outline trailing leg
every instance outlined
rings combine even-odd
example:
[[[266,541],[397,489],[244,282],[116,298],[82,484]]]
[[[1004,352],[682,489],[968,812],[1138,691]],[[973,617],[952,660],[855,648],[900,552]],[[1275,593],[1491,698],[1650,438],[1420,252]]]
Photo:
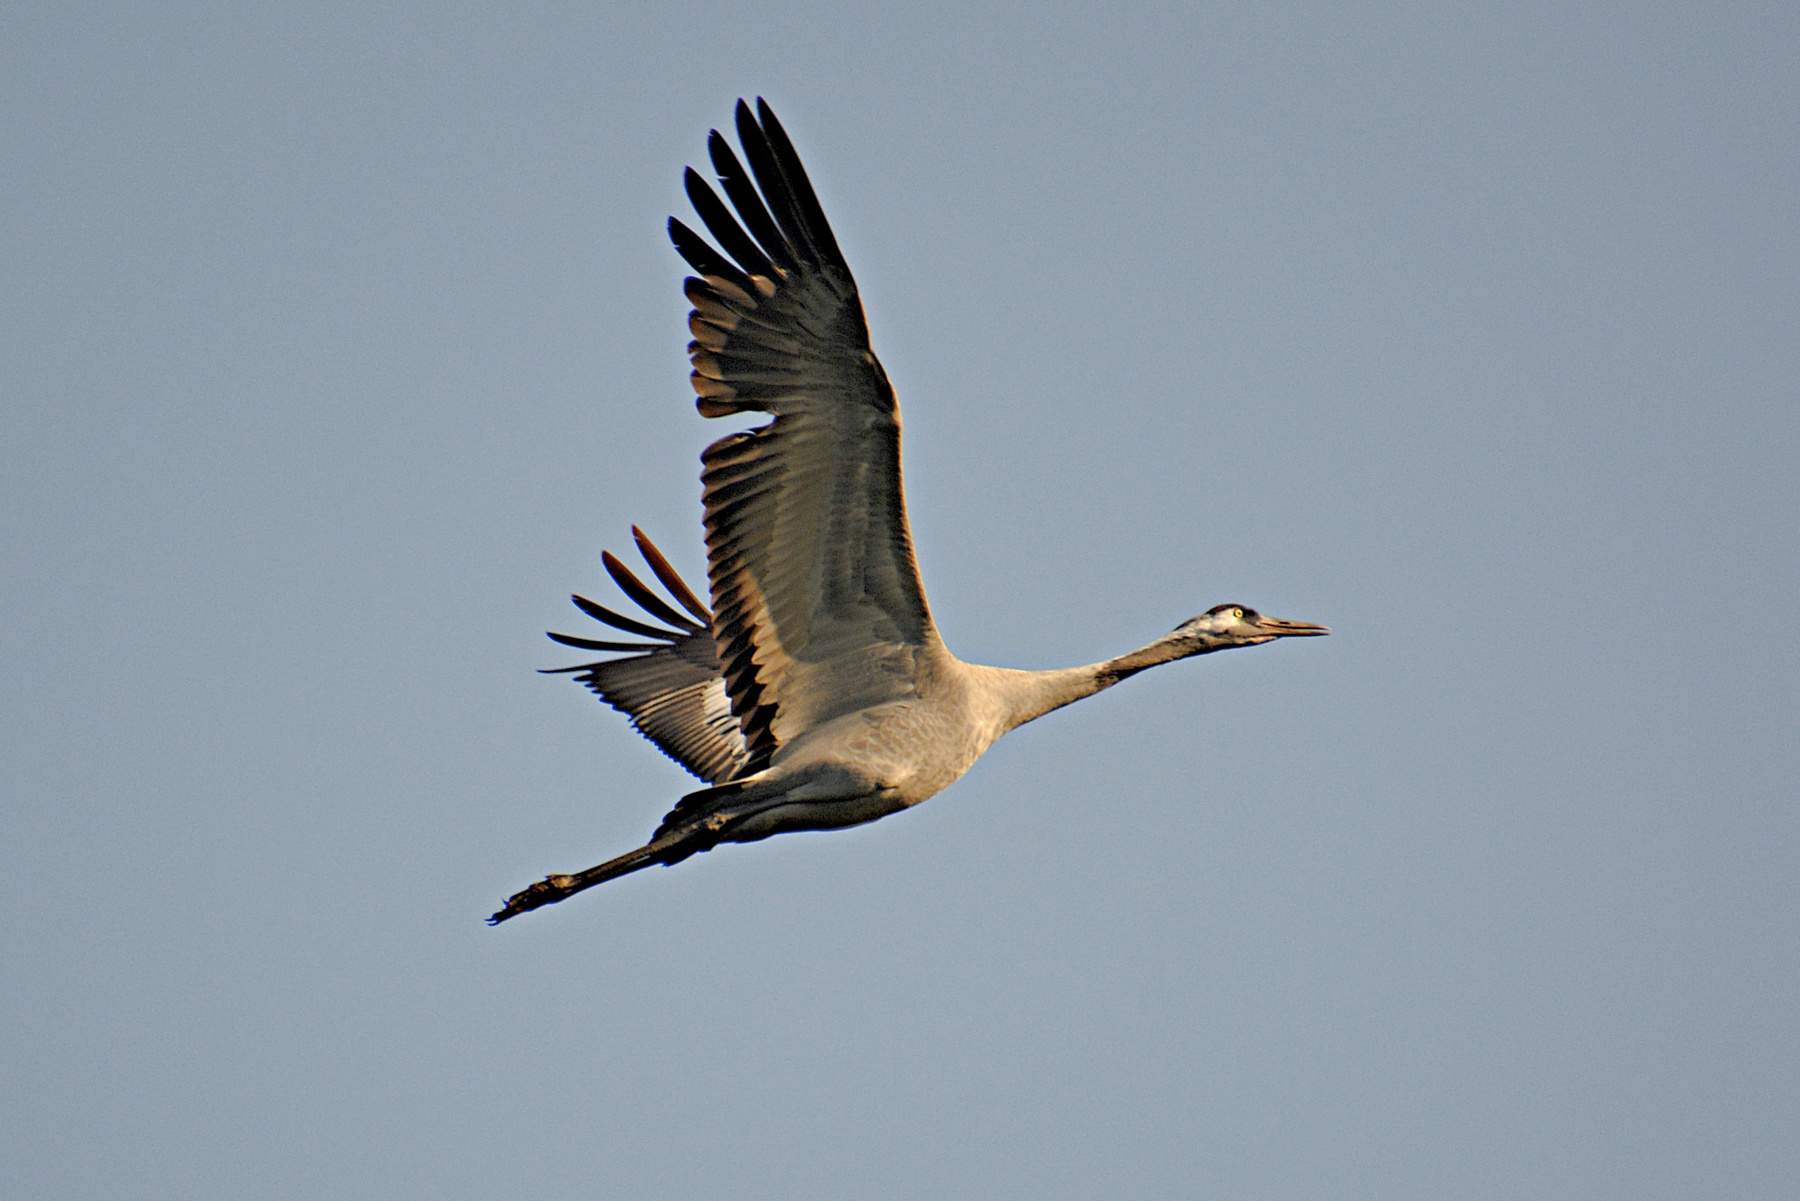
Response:
[[[660,834],[644,846],[579,873],[551,875],[509,898],[503,908],[487,919],[489,925],[496,925],[521,913],[558,902],[596,885],[656,864],[673,864],[695,853],[709,849],[718,841],[716,830],[708,827],[713,823],[703,823]]]

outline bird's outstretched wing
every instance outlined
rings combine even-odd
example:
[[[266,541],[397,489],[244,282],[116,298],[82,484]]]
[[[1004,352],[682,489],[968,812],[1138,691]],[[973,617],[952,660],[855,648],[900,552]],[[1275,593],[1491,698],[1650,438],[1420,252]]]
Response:
[[[711,630],[711,614],[639,528],[633,527],[633,537],[649,568],[691,618],[670,607],[609,552],[602,553],[604,566],[623,592],[649,616],[672,628],[660,628],[615,612],[577,595],[571,599],[589,616],[616,629],[655,640],[649,644],[603,641],[551,633],[552,640],[580,649],[637,653],[627,657],[547,670],[547,674],[569,673],[616,709],[628,715],[632,725],[693,774],[715,785],[742,773],[751,759],[738,722],[732,713]]]
[[[703,416],[769,412],[772,423],[716,441],[703,454],[704,505],[715,638],[733,712],[741,724],[753,771],[765,765],[779,746],[834,717],[914,694],[919,654],[936,643],[903,507],[899,409],[884,371],[870,349],[866,321],[855,284],[791,142],[767,105],[759,100],[756,114],[740,100],[736,125],[748,172],[716,129],[708,144],[729,208],[695,171],[686,172],[687,193],[718,248],[672,217],[670,237],[700,278],[688,278],[693,384]]]

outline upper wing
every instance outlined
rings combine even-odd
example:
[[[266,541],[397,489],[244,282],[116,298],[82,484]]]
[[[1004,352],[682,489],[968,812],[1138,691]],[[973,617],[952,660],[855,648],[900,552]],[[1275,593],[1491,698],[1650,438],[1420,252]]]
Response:
[[[603,553],[603,564],[615,581],[647,614],[676,629],[663,629],[626,617],[577,595],[571,599],[590,616],[617,629],[658,640],[651,644],[599,641],[553,633],[549,637],[566,645],[589,650],[649,652],[635,656],[554,669],[546,674],[570,673],[608,703],[630,717],[632,725],[696,776],[715,784],[735,778],[749,763],[748,749],[729,702],[710,627],[711,615],[649,540],[635,525],[633,537],[654,574],[695,620],[682,616],[659,598],[610,553]]]
[[[708,142],[713,164],[736,217],[694,170],[686,172],[687,193],[721,252],[674,218],[669,231],[678,250],[702,278],[689,278],[692,378],[701,414],[711,417],[751,411],[774,414],[771,424],[717,441],[703,453],[704,502],[715,637],[733,711],[740,721],[754,771],[791,738],[836,716],[915,693],[915,657],[935,636],[920,582],[902,496],[899,411],[889,382],[872,352],[858,291],[794,149],[768,106],[759,100],[757,115],[739,101],[736,125],[749,173],[716,130]]]

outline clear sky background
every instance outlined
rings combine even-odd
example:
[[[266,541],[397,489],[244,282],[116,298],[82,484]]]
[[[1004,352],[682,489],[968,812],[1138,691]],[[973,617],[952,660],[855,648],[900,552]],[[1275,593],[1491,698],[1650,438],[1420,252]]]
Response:
[[[942,5],[209,5],[124,6],[9,4],[0,18],[0,679],[0,1169],[15,1197],[274,1198],[1792,1198],[1800,1186],[1800,602],[1800,8],[1793,5]],[[952,650],[978,662],[1049,668],[1118,654],[1225,600],[1332,626],[1334,635],[1172,665],[1013,734],[945,795],[871,827],[722,849],[491,929],[481,921],[514,889],[637,846],[691,780],[554,668],[577,660],[541,631],[583,632],[571,590],[613,603],[598,560],[641,522],[691,580],[702,576],[696,453],[722,430],[693,412],[678,261],[662,231],[709,130],[758,93],[773,102],[813,172],[905,410],[910,507],[932,609]]]

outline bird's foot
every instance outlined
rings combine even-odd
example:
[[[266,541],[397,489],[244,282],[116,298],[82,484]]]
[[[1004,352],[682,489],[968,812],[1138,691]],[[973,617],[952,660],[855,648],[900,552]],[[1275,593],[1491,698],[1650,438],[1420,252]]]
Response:
[[[487,919],[488,925],[497,925],[514,916],[563,899],[579,890],[577,877],[565,874],[551,875],[508,898],[504,907]]]

